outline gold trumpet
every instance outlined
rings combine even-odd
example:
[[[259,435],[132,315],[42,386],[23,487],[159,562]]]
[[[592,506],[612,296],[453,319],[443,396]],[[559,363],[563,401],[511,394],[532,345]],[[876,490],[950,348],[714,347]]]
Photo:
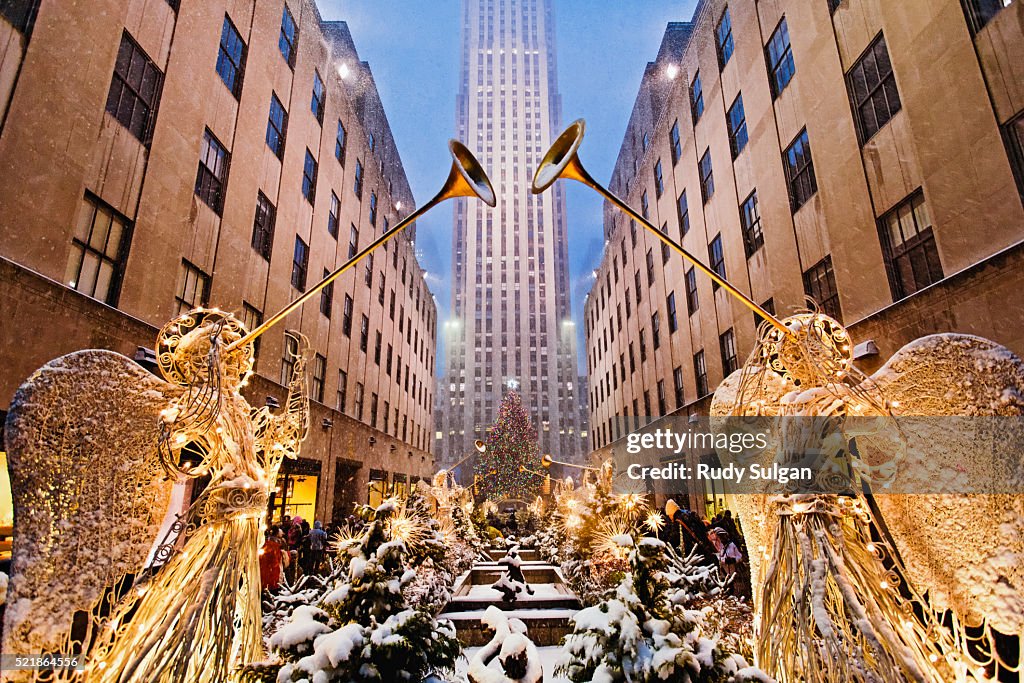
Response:
[[[576,464],[563,461],[554,460],[549,454],[545,454],[542,458],[542,463],[543,467],[549,469],[554,464],[586,470],[593,471],[600,471],[602,467],[596,467]]]
[[[496,206],[496,196],[487,174],[472,153],[461,143],[455,140],[449,140],[449,148],[453,159],[450,173],[442,188],[433,198],[379,237],[310,289],[260,325],[226,347],[226,353],[251,342],[300,306],[382,244],[413,223],[435,206],[448,199],[460,197],[477,197],[491,207]]]
[[[792,331],[773,315],[765,310],[724,278],[690,253],[680,244],[661,231],[620,199],[592,178],[579,160],[578,151],[584,137],[585,121],[579,118],[569,126],[555,141],[545,155],[535,173],[531,188],[532,194],[540,194],[560,178],[574,179],[593,189],[613,205],[655,235],[750,309],[785,334],[793,335]]]
[[[476,440],[474,443],[474,448],[475,452],[471,452],[465,456],[458,462],[446,469],[442,469],[438,473],[442,473],[449,474],[465,462],[471,457],[477,454],[482,454],[486,452],[486,445],[484,441],[480,440]]]

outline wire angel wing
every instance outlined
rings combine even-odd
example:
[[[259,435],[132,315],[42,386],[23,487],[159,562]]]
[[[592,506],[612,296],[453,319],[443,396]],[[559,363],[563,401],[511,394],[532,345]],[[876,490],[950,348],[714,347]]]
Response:
[[[13,497],[15,525],[13,559],[3,632],[5,653],[69,653],[80,643],[88,643],[127,579],[141,570],[167,511],[172,486],[159,456],[161,414],[184,390],[155,377],[124,356],[110,351],[86,350],[59,357],[35,372],[17,391],[6,422],[6,439]]]
[[[967,335],[945,334],[923,337],[903,347],[868,380],[893,407],[903,444],[894,443],[896,430],[888,430],[889,440],[881,433],[857,440],[859,455],[874,466],[902,447],[901,459],[887,487],[895,494],[885,494],[873,486],[877,504],[898,548],[915,589],[930,596],[934,608],[952,609],[971,626],[985,621],[1003,633],[1024,633],[1024,494],[1024,373],[1024,363],[1009,350],[989,340]],[[957,485],[963,492],[995,491],[970,495],[954,495]],[[929,495],[901,495],[919,492]]]
[[[739,369],[724,379],[713,395],[710,412],[712,431],[724,429],[734,430],[745,424],[753,432],[770,430],[772,424],[780,413],[783,396],[796,388],[781,375],[763,366],[751,365]],[[733,501],[742,532],[746,540],[751,570],[754,605],[759,601],[761,565],[774,531],[767,522],[769,516],[767,492],[765,495],[736,495]],[[775,448],[769,448],[753,456],[758,465],[768,466],[775,456]],[[736,419],[748,415],[749,421]]]

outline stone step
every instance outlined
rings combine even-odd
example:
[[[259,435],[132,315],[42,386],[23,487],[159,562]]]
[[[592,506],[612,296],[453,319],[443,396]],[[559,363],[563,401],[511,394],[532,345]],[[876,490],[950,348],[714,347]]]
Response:
[[[519,549],[519,558],[524,561],[534,561],[541,560],[541,558],[538,550],[534,549]],[[499,560],[507,555],[507,548],[496,548],[492,547],[487,550],[487,554],[495,561]]]
[[[511,618],[520,618],[528,628],[527,636],[539,647],[559,645],[563,637],[572,631],[570,619],[579,609],[556,608],[558,609],[518,609],[505,612]],[[482,646],[489,642],[493,636],[493,632],[481,623],[480,618],[482,614],[481,610],[441,613],[440,618],[451,620],[456,628],[457,637],[464,647]]]

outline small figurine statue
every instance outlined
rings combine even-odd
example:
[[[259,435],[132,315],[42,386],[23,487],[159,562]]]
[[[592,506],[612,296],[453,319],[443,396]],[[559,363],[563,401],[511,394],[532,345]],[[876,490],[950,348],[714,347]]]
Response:
[[[540,683],[543,679],[543,668],[538,650],[527,634],[527,626],[518,618],[510,618],[493,604],[485,611],[482,622],[495,632],[493,638],[475,654],[468,667],[467,676],[470,683]]]
[[[534,595],[534,590],[526,581],[521,565],[522,561],[519,555],[519,544],[510,547],[505,556],[500,559],[498,563],[505,569],[505,573],[491,587],[503,593],[502,602],[508,604],[516,603],[520,593]]]

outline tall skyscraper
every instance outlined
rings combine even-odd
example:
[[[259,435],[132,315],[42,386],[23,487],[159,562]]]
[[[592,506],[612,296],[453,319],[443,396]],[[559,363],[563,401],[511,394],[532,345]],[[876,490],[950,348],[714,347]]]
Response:
[[[521,392],[539,436],[541,453],[572,460],[580,455],[579,400],[575,327],[571,319],[564,193],[560,185],[539,197],[529,193],[533,171],[561,127],[561,106],[557,87],[552,0],[463,0],[461,84],[457,102],[458,137],[466,141],[489,172],[498,197],[496,210],[477,202],[459,201],[454,210],[452,316],[443,329],[447,360],[439,443],[441,463],[456,461],[471,450],[473,441],[484,438],[507,389]]]

